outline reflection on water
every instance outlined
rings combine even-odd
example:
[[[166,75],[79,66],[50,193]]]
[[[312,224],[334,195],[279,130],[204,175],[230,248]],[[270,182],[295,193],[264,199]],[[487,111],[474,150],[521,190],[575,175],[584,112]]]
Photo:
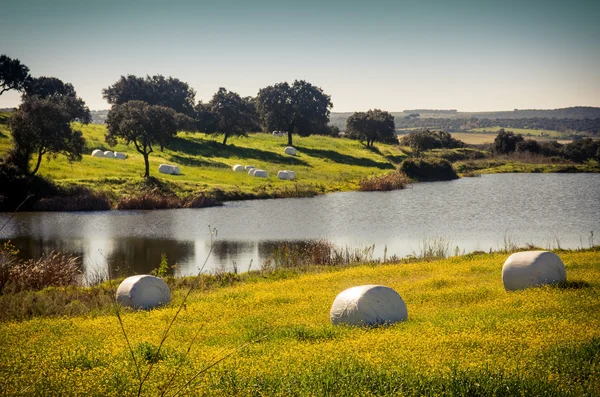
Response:
[[[560,245],[565,248],[587,247],[590,230],[600,234],[600,174],[499,174],[446,182],[416,184],[412,189],[390,192],[355,192],[339,193],[310,198],[229,202],[224,207],[154,211],[116,211],[85,213],[17,213],[0,233],[0,241],[10,239],[20,250],[23,258],[37,257],[50,250],[69,251],[81,257],[86,272],[110,269],[112,273],[147,273],[159,265],[162,253],[166,254],[170,264],[178,263],[181,274],[196,274],[207,258],[211,243],[208,225],[216,227],[219,232],[206,267],[207,271],[237,267],[240,271],[246,271],[251,262],[253,270],[260,267],[280,242],[314,239],[327,239],[338,245],[360,248],[375,244],[375,257],[382,256],[386,246],[388,255],[404,256],[419,252],[419,244],[426,237],[442,236],[450,241],[452,252],[457,245],[464,252],[502,248],[506,237],[520,244],[531,243],[544,247]],[[11,214],[0,214],[0,224],[4,223]]]

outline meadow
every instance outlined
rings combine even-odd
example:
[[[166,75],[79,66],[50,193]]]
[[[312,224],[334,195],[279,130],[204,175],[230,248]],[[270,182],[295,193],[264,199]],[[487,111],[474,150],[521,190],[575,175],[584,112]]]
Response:
[[[192,292],[159,357],[153,356],[163,332],[182,299],[184,290],[175,290],[171,305],[147,312],[122,311],[121,316],[135,356],[144,371],[153,363],[153,372],[143,387],[142,395],[274,395],[285,396],[326,395],[352,396],[365,395],[483,395],[512,396],[516,395],[587,396],[600,395],[600,253],[597,249],[557,252],[566,265],[569,283],[506,293],[501,282],[501,267],[508,253],[474,254],[441,260],[324,268],[306,273],[264,274],[227,287]],[[39,316],[27,321],[7,321],[0,324],[0,393],[4,395],[134,395],[139,391],[136,370],[116,317],[103,311],[55,318]],[[407,304],[409,317],[407,322],[373,328],[335,327],[329,321],[329,308],[338,292],[359,284],[384,284],[398,291]],[[220,359],[226,358],[209,369],[203,370]]]
[[[197,192],[220,190],[241,195],[256,196],[289,190],[310,189],[314,194],[342,190],[357,190],[361,179],[372,175],[390,173],[406,155],[397,146],[380,144],[377,149],[370,149],[356,141],[319,136],[301,137],[295,135],[294,140],[298,153],[296,157],[283,154],[288,138],[259,133],[250,134],[249,138],[230,138],[226,147],[220,143],[221,138],[213,138],[200,133],[180,133],[163,152],[158,147],[150,156],[151,175],[166,183],[166,189],[180,196],[192,195]],[[105,125],[75,125],[82,131],[88,145],[81,162],[69,163],[62,155],[50,161],[43,160],[38,174],[48,178],[61,186],[81,185],[105,192],[111,197],[121,197],[133,192],[143,179],[144,163],[142,155],[137,152],[132,144],[128,146],[122,143],[110,148],[104,141]],[[242,173],[233,173],[230,167],[239,163],[265,169],[270,173],[268,178],[254,178]],[[130,156],[125,160],[119,160],[91,157],[93,149],[111,150],[123,152]],[[0,124],[0,157],[10,149],[10,132],[6,125]],[[171,175],[159,174],[157,170],[161,163],[179,164],[181,169],[181,175]],[[277,170],[289,169],[296,172],[297,181],[285,181],[277,179]]]

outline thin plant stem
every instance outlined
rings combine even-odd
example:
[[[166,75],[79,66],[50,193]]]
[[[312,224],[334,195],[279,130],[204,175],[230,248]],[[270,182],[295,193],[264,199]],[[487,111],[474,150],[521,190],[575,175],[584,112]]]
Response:
[[[209,259],[214,247],[214,241],[218,233],[217,228],[211,229],[209,224],[209,229],[211,240],[209,251],[205,260],[201,268],[200,268],[194,281],[191,285],[184,297],[175,314],[163,334],[157,350],[151,363],[143,378],[141,378],[138,390],[138,396],[140,396],[142,392],[144,383],[148,379],[155,363],[159,360],[156,360],[159,356],[161,350],[173,325],[181,312],[182,311],[189,296],[196,287],[198,283],[199,278],[203,271]]]

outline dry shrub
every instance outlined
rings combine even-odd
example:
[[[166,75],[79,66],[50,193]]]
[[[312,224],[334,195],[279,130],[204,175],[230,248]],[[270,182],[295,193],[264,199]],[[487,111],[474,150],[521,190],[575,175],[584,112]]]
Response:
[[[121,198],[116,207],[117,209],[124,210],[148,210],[159,209],[182,208],[182,201],[176,196],[169,196],[162,194],[158,188],[155,188],[150,191],[141,193],[140,195]]]
[[[213,197],[208,196],[204,193],[200,193],[192,198],[187,199],[182,206],[185,208],[202,208],[219,206],[223,204],[217,200]]]
[[[395,190],[404,189],[409,182],[408,178],[402,173],[397,171],[388,174],[377,176],[373,176],[360,180],[359,185],[359,190],[364,191],[388,191]]]
[[[13,293],[24,290],[39,290],[53,286],[55,287],[73,285],[78,285],[81,279],[80,258],[53,251],[44,255],[37,259],[32,259],[24,261],[13,259],[8,262],[2,262],[2,275],[7,274],[7,279],[3,288]]]

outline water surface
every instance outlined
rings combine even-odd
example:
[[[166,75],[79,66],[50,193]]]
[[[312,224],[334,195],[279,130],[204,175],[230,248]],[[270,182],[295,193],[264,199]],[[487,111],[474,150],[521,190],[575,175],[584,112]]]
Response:
[[[388,255],[403,256],[420,253],[420,244],[426,239],[442,237],[450,241],[452,253],[457,246],[461,252],[503,248],[506,239],[519,244],[529,243],[544,247],[576,248],[589,246],[591,230],[597,234],[596,243],[600,242],[600,174],[496,174],[445,182],[421,183],[404,190],[389,192],[348,192],[305,198],[228,202],[223,207],[150,211],[114,211],[82,213],[17,213],[0,233],[0,238],[12,240],[19,248],[23,257],[34,257],[51,250],[69,251],[81,256],[85,271],[110,268],[124,274],[148,272],[158,265],[162,253],[166,254],[170,263],[179,263],[182,274],[193,274],[204,263],[211,243],[209,225],[218,230],[213,252],[208,260],[206,270],[231,269],[234,263],[242,271],[260,266],[271,253],[278,242],[314,239],[328,239],[339,245],[359,247],[375,244],[375,256],[382,256],[386,247]],[[11,215],[0,213],[0,226]]]

